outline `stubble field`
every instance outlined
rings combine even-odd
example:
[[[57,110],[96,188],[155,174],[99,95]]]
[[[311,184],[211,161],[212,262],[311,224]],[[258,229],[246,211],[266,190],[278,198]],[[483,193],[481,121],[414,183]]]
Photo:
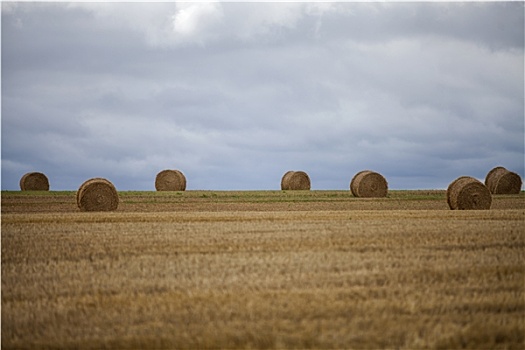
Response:
[[[445,191],[391,191],[386,199],[356,199],[347,191],[188,191],[184,192],[119,192],[121,202],[116,213],[80,213],[75,202],[75,192],[2,192],[1,250],[2,254],[2,348],[392,348],[479,348],[522,349],[525,345],[525,195],[494,196],[491,211],[450,211],[447,206]]]

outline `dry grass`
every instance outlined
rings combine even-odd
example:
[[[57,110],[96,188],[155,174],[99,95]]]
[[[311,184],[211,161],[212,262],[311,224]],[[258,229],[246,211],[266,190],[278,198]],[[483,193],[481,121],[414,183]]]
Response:
[[[391,190],[386,198],[356,198],[348,191],[315,191],[195,191],[171,192],[118,191],[120,200],[117,212],[166,212],[209,211],[301,211],[316,210],[320,211],[359,210],[448,210],[446,190],[399,191]],[[75,197],[75,192],[66,191],[62,192],[18,192],[2,191],[2,213],[31,213],[35,212],[68,213],[79,211]],[[520,208],[525,210],[525,191],[518,195],[493,195],[491,209],[503,210]]]
[[[279,192],[190,192],[178,196],[146,193],[120,194],[124,201],[136,201],[114,212],[105,213],[24,211],[30,202],[35,206],[57,196],[2,193],[2,202],[7,201],[9,214],[2,208],[2,348],[9,348],[334,348],[523,348],[525,323],[524,208],[523,195],[495,197],[494,206],[507,208],[484,211],[449,211],[443,191],[427,193],[391,193],[392,198],[378,200],[358,200],[342,192],[300,193],[287,197]],[[136,211],[146,207],[182,206],[185,200],[189,203],[185,210],[176,212]],[[346,210],[347,201],[357,204],[379,205],[375,210]],[[272,210],[251,211],[246,208],[284,205],[293,205],[289,211]],[[61,193],[56,205],[69,206],[74,193]],[[439,205],[439,209],[405,209],[415,205],[431,207]],[[230,205],[241,207],[242,202],[248,205],[243,211],[228,210]],[[323,210],[317,210],[322,203],[329,205]]]

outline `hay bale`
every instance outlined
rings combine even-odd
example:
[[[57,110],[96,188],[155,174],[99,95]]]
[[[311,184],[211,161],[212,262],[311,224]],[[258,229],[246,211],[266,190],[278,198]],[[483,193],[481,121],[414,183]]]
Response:
[[[113,211],[118,208],[119,200],[117,191],[113,184],[108,180],[103,178],[93,178],[84,182],[78,189],[76,197],[78,207],[83,211]]]
[[[157,174],[155,181],[155,187],[157,191],[185,191],[186,187],[186,179],[184,175],[181,171],[177,170],[163,170]]]
[[[290,177],[293,173],[293,171],[287,171],[283,176],[281,180],[281,190],[285,190],[289,189],[288,186],[289,179]]]
[[[466,176],[462,176],[451,182],[447,189],[447,201],[451,210],[486,210],[490,209],[492,199],[490,191],[483,183],[472,177]]]
[[[302,171],[287,171],[283,176],[281,182],[281,190],[310,190],[311,186],[310,179],[306,172]]]
[[[519,194],[521,190],[522,184],[522,180],[520,176],[516,173],[510,171],[505,168],[500,166],[492,169],[487,175],[485,179],[485,184],[489,190],[493,194]]]
[[[37,172],[31,172],[23,175],[20,181],[20,187],[22,191],[48,191],[50,186],[49,187],[49,182],[47,177],[43,173]]]
[[[381,197],[386,197],[388,192],[388,184],[385,178],[379,173],[368,170],[364,170],[357,173],[352,179],[350,183],[350,189],[352,194],[356,197],[376,198]]]

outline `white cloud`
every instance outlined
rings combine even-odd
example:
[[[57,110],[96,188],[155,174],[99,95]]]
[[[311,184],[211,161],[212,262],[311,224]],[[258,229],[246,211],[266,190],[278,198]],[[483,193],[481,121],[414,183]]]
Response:
[[[125,7],[118,3],[79,3],[69,3],[68,8],[85,10],[93,14],[98,21],[97,25],[121,28],[141,34],[144,39],[150,46],[169,47],[191,44],[201,45],[211,45],[231,40],[244,42],[268,38],[273,39],[278,38],[282,30],[290,30],[295,28],[300,21],[306,17],[316,18],[316,27],[318,31],[322,24],[322,18],[324,14],[341,12],[341,8],[333,4],[325,3],[239,3],[217,2],[189,2],[148,4],[144,3],[129,3]]]
[[[220,3],[178,3],[177,6],[176,12],[172,17],[173,28],[175,35],[179,35],[185,38],[192,37],[208,36],[213,34],[214,27],[221,23],[224,17],[224,14]],[[200,38],[195,41],[200,41],[203,39]]]

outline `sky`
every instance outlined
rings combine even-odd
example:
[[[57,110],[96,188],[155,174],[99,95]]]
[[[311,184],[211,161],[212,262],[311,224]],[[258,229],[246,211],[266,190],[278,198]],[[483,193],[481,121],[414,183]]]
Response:
[[[524,2],[415,2],[404,3],[358,2],[319,3],[305,2],[122,3],[2,2],[1,28],[1,190],[19,190],[19,180],[26,172],[41,171],[49,178],[51,190],[75,190],[90,177],[106,177],[120,190],[154,190],[155,175],[165,169],[178,169],[187,176],[187,190],[279,190],[282,175],[290,169],[308,172],[313,190],[348,190],[352,177],[362,169],[382,173],[391,189],[444,189],[459,176],[467,175],[483,180],[492,167],[503,166],[524,178]]]

